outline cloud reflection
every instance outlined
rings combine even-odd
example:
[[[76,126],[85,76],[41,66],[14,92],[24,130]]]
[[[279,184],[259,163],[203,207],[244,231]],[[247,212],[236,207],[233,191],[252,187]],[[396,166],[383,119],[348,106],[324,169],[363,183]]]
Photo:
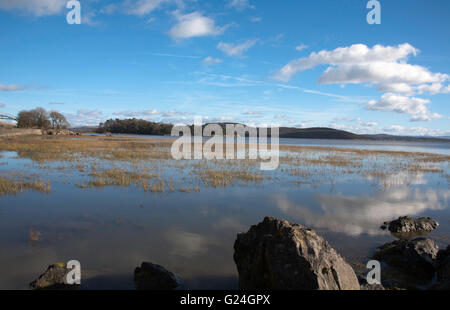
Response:
[[[428,210],[443,210],[447,205],[447,200],[450,190],[440,191],[429,189],[425,191],[411,189],[406,187],[404,188],[381,192],[377,192],[374,197],[361,197],[340,195],[331,195],[319,194],[315,197],[321,208],[321,213],[315,212],[310,209],[290,201],[284,196],[276,196],[275,201],[278,208],[284,213],[297,220],[303,221],[306,225],[318,228],[325,228],[331,231],[356,236],[366,233],[372,235],[381,235],[386,233],[378,228],[385,221],[408,215],[412,216],[419,215]]]

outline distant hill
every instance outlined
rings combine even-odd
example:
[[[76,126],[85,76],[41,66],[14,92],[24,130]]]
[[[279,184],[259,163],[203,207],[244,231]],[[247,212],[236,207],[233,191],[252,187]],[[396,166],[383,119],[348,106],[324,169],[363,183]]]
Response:
[[[300,129],[296,128],[280,127],[279,132],[280,138],[296,138],[319,139],[345,139],[347,140],[362,139],[362,136],[349,132],[341,130],[338,130],[330,128],[310,128]]]
[[[394,141],[405,141],[428,142],[443,142],[450,143],[449,137],[428,137],[406,136],[400,136],[384,134],[357,134],[346,131],[323,127],[309,128],[301,128],[279,127],[279,138],[286,138],[309,139],[327,139],[350,140]],[[71,128],[72,131],[81,133],[94,132],[106,132],[128,134],[156,134],[170,134],[172,124],[155,123],[133,119],[128,120],[110,120],[113,124],[120,127],[114,129],[114,125],[106,128],[105,124],[100,124],[103,126],[87,126]],[[221,127],[224,133],[227,124],[235,125],[239,123],[218,123]],[[150,126],[148,130],[143,130],[142,126]],[[128,126],[131,124],[140,124],[140,126]],[[193,134],[193,125],[190,125],[191,131]],[[154,127],[158,127],[156,131]],[[203,127],[209,124],[204,124]]]

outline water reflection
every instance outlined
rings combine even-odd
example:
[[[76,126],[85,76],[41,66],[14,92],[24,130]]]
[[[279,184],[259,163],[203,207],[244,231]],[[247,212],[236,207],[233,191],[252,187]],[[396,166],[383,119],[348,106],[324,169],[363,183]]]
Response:
[[[285,196],[275,195],[274,199],[277,206],[283,213],[314,227],[321,228],[325,228],[334,232],[344,233],[349,235],[356,236],[363,234],[376,235],[388,234],[388,232],[381,231],[379,227],[385,221],[395,219],[401,216],[408,215],[413,216],[422,214],[427,211],[434,210],[443,210],[447,205],[447,200],[450,190],[435,190],[430,188],[424,191],[419,189],[414,189],[407,187],[375,192],[374,197],[362,197],[354,196],[317,194],[315,197],[321,207],[320,212],[316,212],[307,207],[303,206],[291,201]]]

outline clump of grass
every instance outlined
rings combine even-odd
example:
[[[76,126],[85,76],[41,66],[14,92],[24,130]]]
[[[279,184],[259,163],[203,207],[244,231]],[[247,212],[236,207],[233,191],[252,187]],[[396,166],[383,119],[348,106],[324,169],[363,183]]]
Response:
[[[196,171],[200,179],[206,186],[219,187],[224,187],[230,184],[234,184],[237,180],[242,181],[247,183],[252,182],[259,182],[264,180],[264,176],[260,173],[253,172],[249,170],[240,170],[218,169],[203,169]]]
[[[7,195],[13,195],[30,190],[41,192],[46,194],[50,194],[50,182],[46,183],[40,180],[38,181],[14,181],[0,176],[0,195],[4,196]]]
[[[149,185],[148,180],[156,178],[158,176],[156,174],[148,173],[142,173],[134,171],[131,171],[119,168],[109,169],[103,171],[99,171],[94,167],[90,176],[94,178],[87,184],[81,186],[84,188],[96,187],[113,186],[118,186],[127,187],[133,185],[143,188],[145,192],[148,190],[153,191],[151,186],[154,184]]]

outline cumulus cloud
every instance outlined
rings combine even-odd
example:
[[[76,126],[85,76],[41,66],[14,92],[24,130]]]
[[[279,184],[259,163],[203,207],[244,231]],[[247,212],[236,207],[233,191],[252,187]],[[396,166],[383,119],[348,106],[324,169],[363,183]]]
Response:
[[[169,35],[175,39],[185,39],[193,37],[211,36],[220,35],[225,31],[228,26],[217,27],[214,20],[208,17],[204,16],[199,12],[195,12],[187,14],[181,14],[175,11],[175,15],[178,21],[176,25],[171,28]]]
[[[257,40],[248,40],[241,44],[236,44],[220,42],[217,46],[218,49],[230,56],[242,56],[242,54],[248,50],[256,44]]]
[[[297,73],[322,65],[329,66],[318,79],[319,84],[361,84],[376,85],[379,92],[387,92],[377,101],[373,100],[367,103],[367,110],[381,110],[409,114],[412,121],[427,121],[440,118],[439,114],[429,112],[427,106],[429,100],[413,97],[414,95],[427,93],[432,95],[450,92],[450,86],[447,85],[449,78],[448,74],[430,72],[427,68],[417,65],[408,64],[408,57],[418,55],[419,50],[407,43],[406,43],[395,46],[388,46],[376,45],[370,48],[363,44],[357,44],[346,47],[341,47],[334,50],[324,50],[312,53],[307,57],[292,61],[283,67],[275,74],[274,79],[282,81],[288,81]]]
[[[69,113],[65,114],[65,115],[69,122],[72,126],[92,126],[97,125],[103,121],[104,117],[103,113],[99,110],[78,109],[76,114],[72,113]]]
[[[0,9],[5,10],[16,10],[28,13],[37,16],[42,16],[59,14],[66,6],[67,0],[0,0]]]
[[[210,56],[209,56],[204,59],[203,59],[202,63],[207,66],[210,66],[216,64],[224,62],[222,60],[218,58],[214,58]]]
[[[369,101],[366,107],[369,110],[382,110],[408,114],[411,115],[411,121],[427,121],[435,119],[441,118],[442,116],[436,113],[430,113],[426,105],[430,103],[430,101],[426,99],[405,96],[393,93],[385,93],[378,101],[373,100]]]

